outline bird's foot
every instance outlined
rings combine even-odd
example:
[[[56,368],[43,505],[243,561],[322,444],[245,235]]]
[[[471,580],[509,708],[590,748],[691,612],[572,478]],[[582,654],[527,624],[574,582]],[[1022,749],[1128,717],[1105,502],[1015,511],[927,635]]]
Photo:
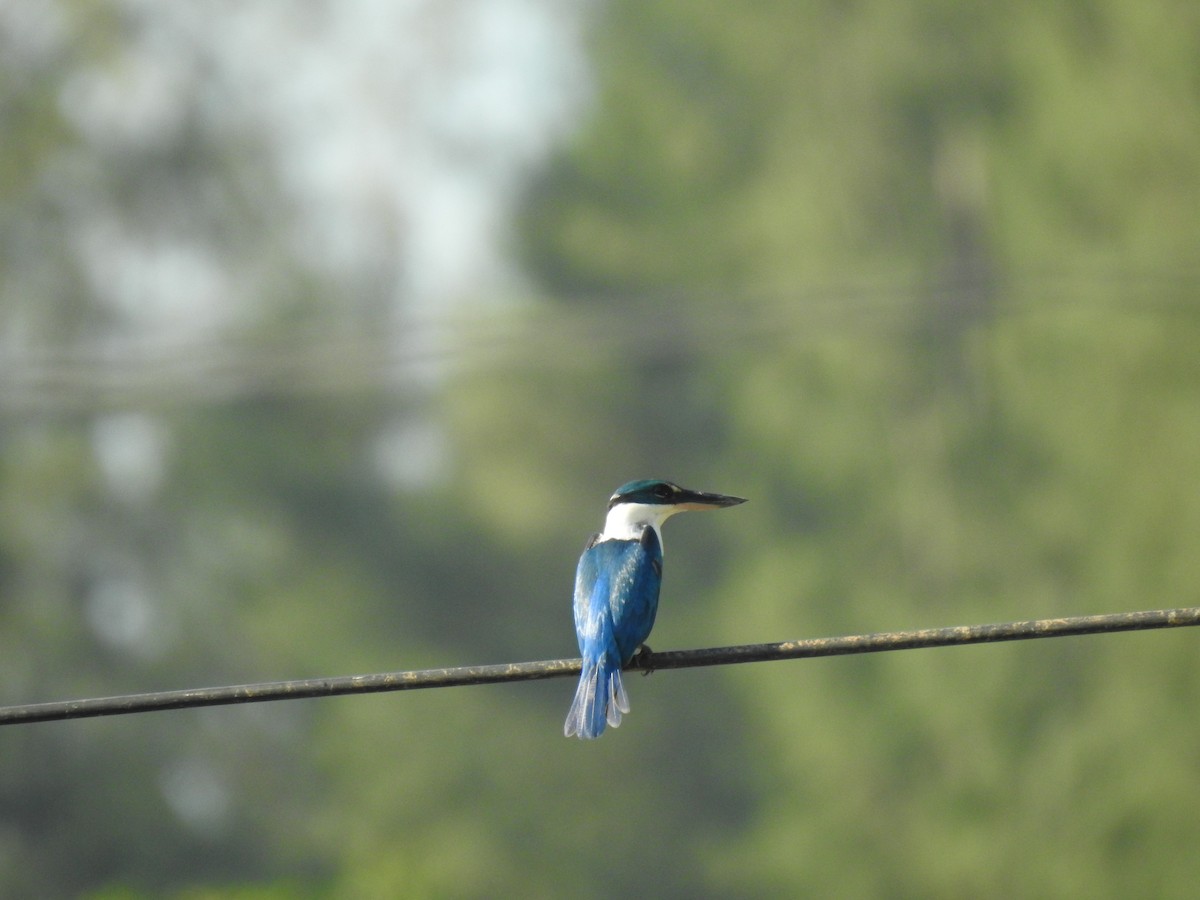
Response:
[[[640,670],[643,676],[649,675],[654,671],[653,652],[648,644],[642,644],[631,660],[632,665]]]

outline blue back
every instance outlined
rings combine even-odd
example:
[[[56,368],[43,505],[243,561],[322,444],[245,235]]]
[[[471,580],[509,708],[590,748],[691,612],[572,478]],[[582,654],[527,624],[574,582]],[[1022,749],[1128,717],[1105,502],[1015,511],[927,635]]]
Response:
[[[582,554],[577,569],[574,602],[574,616],[581,654],[586,658],[595,657],[605,650],[610,641],[617,646],[621,664],[627,663],[649,635],[654,624],[661,585],[662,557],[661,545],[653,528],[647,528],[641,541],[610,540],[594,544]]]

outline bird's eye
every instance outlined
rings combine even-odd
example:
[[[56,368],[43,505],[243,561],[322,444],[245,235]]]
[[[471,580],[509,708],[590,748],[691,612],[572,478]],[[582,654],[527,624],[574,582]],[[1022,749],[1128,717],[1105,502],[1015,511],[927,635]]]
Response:
[[[661,484],[654,487],[654,495],[659,499],[664,500],[669,499],[672,495],[672,491],[668,485]]]

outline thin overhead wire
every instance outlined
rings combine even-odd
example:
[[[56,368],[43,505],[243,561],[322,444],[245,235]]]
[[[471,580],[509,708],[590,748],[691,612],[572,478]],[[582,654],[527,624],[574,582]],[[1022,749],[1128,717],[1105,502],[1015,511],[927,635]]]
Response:
[[[68,346],[16,347],[0,359],[0,413],[85,411],[132,405],[175,408],[264,396],[326,396],[377,390],[418,394],[451,375],[521,367],[557,372],[633,359],[652,361],[728,353],[751,347],[757,354],[773,344],[802,342],[845,329],[886,330],[911,322],[914,308],[949,291],[928,285],[848,285],[688,291],[572,298],[556,304],[514,304],[440,315],[414,314],[385,322],[325,320],[282,326],[274,332],[216,332],[112,336]],[[988,314],[1013,315],[1082,309],[1094,314],[1107,308],[1095,288],[1098,277],[1033,275],[984,286],[998,294]],[[1200,272],[1128,273],[1105,282],[1120,297],[1113,310],[1193,314],[1193,306],[1170,298],[1194,296]]]
[[[580,674],[581,665],[579,658],[531,662],[433,669],[168,691],[0,707],[0,726],[221,705],[547,679]],[[1200,624],[1200,607],[1193,607],[900,631],[690,650],[639,653],[625,669],[647,672],[659,670],[820,657],[1117,632],[1196,626]]]

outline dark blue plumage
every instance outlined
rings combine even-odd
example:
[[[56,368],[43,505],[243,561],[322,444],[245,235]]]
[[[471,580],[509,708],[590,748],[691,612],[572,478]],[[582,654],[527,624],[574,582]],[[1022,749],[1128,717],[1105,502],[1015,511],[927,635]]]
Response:
[[[581,557],[577,569],[574,603],[575,625],[584,666],[579,687],[566,721],[564,733],[585,738],[599,737],[607,724],[619,726],[622,714],[630,710],[622,683],[621,670],[649,635],[654,623],[661,581],[662,550],[654,529],[646,525],[641,539],[591,542]]]
[[[583,665],[579,685],[564,726],[564,734],[584,738],[598,738],[607,725],[618,726],[630,707],[620,672],[648,637],[654,624],[661,582],[663,556],[660,529],[663,522],[673,514],[687,509],[715,509],[743,502],[741,498],[685,490],[668,482],[648,480],[624,484],[611,498],[604,532],[591,537],[577,565],[574,599],[574,618]]]

